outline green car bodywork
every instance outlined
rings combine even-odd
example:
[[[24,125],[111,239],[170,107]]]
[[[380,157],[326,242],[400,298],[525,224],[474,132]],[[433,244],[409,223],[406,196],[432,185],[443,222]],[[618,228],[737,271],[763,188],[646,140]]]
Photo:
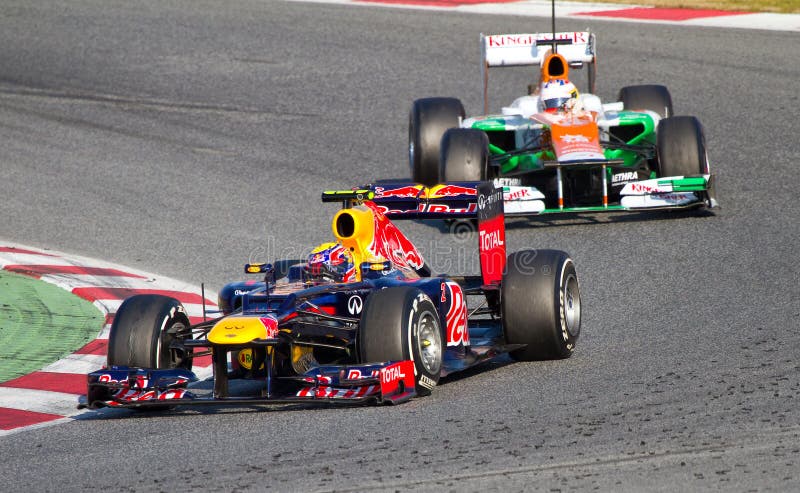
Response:
[[[490,159],[498,169],[498,176],[503,176],[517,172],[543,170],[545,161],[552,161],[557,158],[547,141],[547,125],[536,122],[516,116],[497,115],[475,119],[469,127],[483,131],[488,135]],[[656,141],[656,121],[648,112],[621,111],[613,114],[614,119],[602,119],[598,121],[605,158],[609,160],[622,160],[624,168],[638,168],[647,161],[653,158]],[[612,169],[608,168],[607,172],[610,180],[612,173]],[[651,173],[651,178],[655,178],[655,174]],[[603,134],[609,138],[602,139]]]

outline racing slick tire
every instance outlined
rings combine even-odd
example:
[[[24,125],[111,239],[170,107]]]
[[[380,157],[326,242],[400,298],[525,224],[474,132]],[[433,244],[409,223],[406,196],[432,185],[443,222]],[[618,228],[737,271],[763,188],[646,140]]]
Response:
[[[554,250],[522,250],[509,255],[501,288],[501,313],[504,335],[508,344],[526,344],[526,347],[510,352],[511,357],[519,361],[530,361],[567,358],[571,355],[580,332],[581,313],[580,290],[574,263],[566,252]]]
[[[438,311],[429,297],[419,289],[409,286],[400,286],[383,289],[372,293],[366,300],[361,319],[358,337],[359,356],[362,363],[412,360],[415,368],[415,383],[417,395],[428,396],[439,381],[443,358],[443,338]]]
[[[488,137],[485,132],[476,129],[452,128],[446,131],[441,140],[440,170],[439,175],[442,182],[461,181],[483,181],[488,178],[489,142]]]
[[[688,176],[709,173],[709,169],[703,128],[699,120],[693,116],[677,116],[664,119],[659,122],[657,130],[657,146],[656,173],[658,177],[679,176]]]
[[[460,100],[453,98],[434,97],[419,99],[413,102],[409,117],[409,135],[408,150],[412,181],[428,186],[432,186],[440,183],[439,170],[440,146],[442,137],[447,129],[459,126],[460,121],[465,115],[464,108]]]
[[[673,115],[673,106],[671,96],[667,88],[662,85],[637,85],[623,87],[619,93],[618,100],[623,102],[623,108],[626,110],[649,110],[659,114],[663,119]]]
[[[173,298],[160,295],[136,295],[126,299],[117,310],[110,330],[107,361],[108,365],[158,369],[183,368],[191,371],[192,359],[180,350],[169,348],[173,340],[190,338],[190,322],[181,303]]]

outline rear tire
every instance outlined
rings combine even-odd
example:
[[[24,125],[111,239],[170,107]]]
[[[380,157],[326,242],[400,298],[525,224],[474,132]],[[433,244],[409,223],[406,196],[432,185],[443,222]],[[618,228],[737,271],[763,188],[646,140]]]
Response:
[[[697,118],[693,116],[678,116],[661,120],[658,125],[657,132],[657,147],[656,172],[658,177],[679,176],[688,176],[700,174],[709,174],[709,169],[703,127]]]
[[[108,346],[108,365],[158,369],[183,368],[191,371],[192,361],[183,350],[170,349],[171,342],[191,337],[189,320],[181,303],[176,299],[159,295],[135,295],[125,300],[118,309],[113,321],[110,331]]]
[[[415,383],[417,394],[422,396],[429,395],[439,380],[442,366],[443,354],[443,336],[439,321],[439,314],[430,298],[419,289],[408,286],[402,286],[375,291],[367,298],[361,320],[358,337],[359,355],[361,362],[366,363],[393,361],[412,360],[415,368]]]
[[[432,186],[441,182],[439,173],[440,146],[442,137],[447,129],[458,127],[465,113],[462,103],[457,98],[449,98],[435,97],[419,99],[414,101],[409,117],[409,162],[411,170],[411,177],[413,181],[428,186]]]
[[[484,181],[488,178],[489,140],[485,132],[475,129],[451,128],[444,133],[441,142],[440,175],[442,182],[461,181]]]
[[[526,347],[510,352],[513,358],[520,361],[529,361],[567,358],[571,355],[580,332],[581,313],[580,290],[574,264],[566,252],[552,250],[524,250],[509,255],[501,289],[501,315],[506,342],[510,344],[526,344]]]
[[[649,110],[659,114],[663,119],[673,115],[673,106],[671,96],[667,88],[662,85],[637,85],[624,87],[620,90],[618,100],[623,102],[624,110]]]

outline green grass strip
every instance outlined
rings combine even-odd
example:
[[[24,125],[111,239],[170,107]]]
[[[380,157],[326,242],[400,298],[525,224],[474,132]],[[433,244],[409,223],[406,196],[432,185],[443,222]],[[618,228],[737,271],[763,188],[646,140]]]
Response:
[[[65,290],[47,282],[6,271],[0,269],[0,383],[28,374],[67,356],[97,337],[104,324],[104,317],[100,310],[87,301]]]

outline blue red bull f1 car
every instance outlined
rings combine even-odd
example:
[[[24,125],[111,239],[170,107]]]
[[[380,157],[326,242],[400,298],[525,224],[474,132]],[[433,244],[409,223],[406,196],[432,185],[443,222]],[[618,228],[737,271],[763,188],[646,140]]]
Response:
[[[220,292],[221,317],[191,325],[182,304],[176,299],[154,295],[137,295],[124,301],[114,318],[109,339],[107,366],[88,375],[88,391],[78,407],[166,408],[179,405],[226,404],[403,402],[415,396],[429,394],[442,377],[506,353],[516,360],[527,361],[570,357],[581,330],[581,307],[579,285],[574,263],[566,252],[551,250],[525,250],[506,255],[502,190],[487,182],[478,187],[477,200],[467,207],[478,220],[481,274],[472,276],[433,276],[419,251],[391,220],[369,191],[324,192],[323,201],[341,201],[345,206],[333,216],[332,228],[336,241],[316,249],[307,261],[284,268],[279,264],[248,264],[244,269],[260,278],[228,284]],[[191,368],[194,357],[210,355],[213,362],[213,385],[199,383]],[[448,213],[420,210],[416,218],[448,217]]]

